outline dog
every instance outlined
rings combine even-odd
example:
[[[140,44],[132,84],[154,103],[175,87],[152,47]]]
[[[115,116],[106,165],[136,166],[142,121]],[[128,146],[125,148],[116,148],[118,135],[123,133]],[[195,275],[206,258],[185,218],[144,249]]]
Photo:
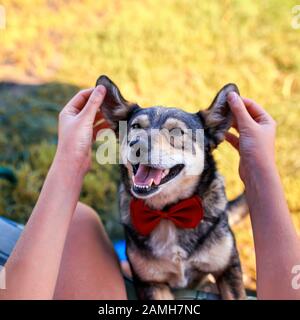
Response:
[[[225,138],[225,134],[232,124],[232,115],[226,100],[228,92],[233,91],[239,94],[236,84],[227,84],[218,93],[208,109],[194,113],[189,113],[180,109],[157,106],[142,109],[138,104],[127,102],[116,85],[106,76],[100,76],[95,84],[106,86],[106,95],[101,108],[104,117],[119,138],[121,158],[125,161],[120,165],[121,181],[119,196],[121,221],[125,229],[127,255],[133,276],[134,285],[139,299],[146,300],[164,300],[175,299],[171,289],[194,287],[209,274],[213,275],[222,299],[246,299],[241,266],[234,235],[228,222],[228,217],[235,207],[240,208],[239,203],[243,202],[241,197],[229,203],[226,197],[223,178],[218,173],[212,152]],[[166,137],[165,132],[176,131],[172,139]],[[195,133],[197,130],[203,135],[197,141]],[[126,122],[127,128],[121,130],[120,123]],[[182,156],[183,143],[188,146]],[[165,213],[172,211],[172,215],[169,219]],[[188,220],[185,225],[181,227],[182,220]],[[155,134],[151,134],[151,129],[155,129]],[[143,160],[142,154],[146,154]]]

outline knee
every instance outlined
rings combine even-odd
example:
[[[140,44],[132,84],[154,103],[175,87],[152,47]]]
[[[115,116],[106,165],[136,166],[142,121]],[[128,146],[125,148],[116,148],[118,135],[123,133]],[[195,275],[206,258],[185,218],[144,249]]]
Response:
[[[87,205],[84,204],[80,202],[78,202],[71,223],[70,228],[70,232],[73,237],[77,237],[86,236],[91,233],[96,231],[97,232],[105,233],[103,225],[101,220],[99,216],[96,211]]]
[[[96,211],[87,205],[80,202],[78,202],[75,210],[73,218],[73,222],[77,223],[78,224],[97,223],[101,223],[101,220],[99,216]]]
[[[68,234],[67,239],[67,244],[68,250],[73,250],[77,251],[81,249],[85,250],[89,246],[97,246],[97,250],[101,250],[104,252],[109,252],[113,250],[113,246],[105,229],[98,214],[90,207],[82,203],[78,202],[70,225]]]

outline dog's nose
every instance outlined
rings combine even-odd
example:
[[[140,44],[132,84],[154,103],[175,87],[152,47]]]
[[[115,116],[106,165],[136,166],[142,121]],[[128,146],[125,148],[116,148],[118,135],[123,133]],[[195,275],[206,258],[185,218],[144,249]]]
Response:
[[[129,146],[131,147],[135,145],[135,144],[139,142],[140,138],[138,137],[133,140],[129,142]]]

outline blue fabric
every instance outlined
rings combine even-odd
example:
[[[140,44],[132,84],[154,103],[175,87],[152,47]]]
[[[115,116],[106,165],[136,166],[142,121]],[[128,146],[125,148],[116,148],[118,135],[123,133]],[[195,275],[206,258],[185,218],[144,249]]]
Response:
[[[126,251],[126,245],[125,240],[119,240],[121,241],[116,241],[114,244],[114,248],[118,256],[120,261],[125,261],[127,260]]]
[[[6,261],[11,253],[24,227],[24,226],[6,218],[0,215],[0,265],[4,265]],[[114,246],[115,250],[121,262],[122,261],[127,261],[125,240],[115,241]]]
[[[3,266],[11,253],[23,229],[23,226],[12,221],[4,217],[0,216],[0,265]]]

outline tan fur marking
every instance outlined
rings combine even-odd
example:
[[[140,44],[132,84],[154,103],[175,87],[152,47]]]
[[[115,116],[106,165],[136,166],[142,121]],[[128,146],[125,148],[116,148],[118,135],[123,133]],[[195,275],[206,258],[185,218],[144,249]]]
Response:
[[[230,285],[229,284],[225,279],[222,278],[217,281],[217,285],[223,300],[234,300],[237,299],[233,296]],[[241,295],[238,299],[240,300],[244,300],[247,298],[245,292],[244,285],[243,287],[243,282],[241,281],[236,289]]]
[[[166,285],[160,284],[162,285],[155,285],[153,289],[154,289],[154,291],[153,296],[154,300],[174,300],[174,297],[172,293],[171,292],[170,288]]]
[[[163,128],[170,130],[174,128],[179,128],[183,130],[187,129],[187,128],[186,124],[182,121],[178,119],[174,118],[168,118],[163,125]]]
[[[132,125],[137,123],[140,124],[141,127],[144,128],[148,127],[150,124],[149,119],[147,115],[142,115],[138,116],[133,120]]]
[[[176,266],[170,261],[162,259],[147,258],[138,251],[128,249],[128,255],[131,262],[134,270],[144,281],[153,282],[167,282],[170,278],[170,274],[176,273]]]
[[[213,181],[209,187],[209,188],[205,193],[202,200],[203,202],[204,207],[208,208],[212,208],[213,207],[223,211],[226,207],[227,203],[227,201],[226,197],[219,197],[217,202],[215,196],[216,194],[220,195],[223,194],[222,190],[224,186],[224,179],[221,175],[217,174],[217,178]]]
[[[196,267],[198,266],[201,271],[208,272],[216,272],[223,269],[228,263],[230,259],[232,251],[233,244],[233,240],[232,235],[228,234],[221,239],[216,243],[211,244],[203,250],[195,253],[191,258],[192,264]]]

